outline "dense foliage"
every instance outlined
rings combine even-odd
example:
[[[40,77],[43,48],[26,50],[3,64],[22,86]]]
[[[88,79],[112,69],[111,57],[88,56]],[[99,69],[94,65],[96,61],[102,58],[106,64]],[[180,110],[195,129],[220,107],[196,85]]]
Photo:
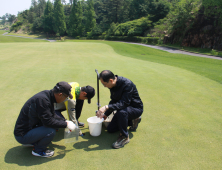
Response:
[[[109,30],[112,23],[118,25],[115,35],[121,35],[122,29],[125,29],[125,33],[122,35],[144,35],[144,32],[150,29],[151,22],[155,22],[165,17],[170,9],[170,2],[163,0],[139,0],[141,1],[133,0],[86,0],[88,1],[80,0],[70,0],[70,4],[65,4],[65,2],[60,0],[55,0],[53,4],[51,1],[46,2],[46,0],[32,0],[32,4],[29,10],[26,10],[20,13],[18,17],[18,22],[21,22],[27,26],[23,29],[29,29],[26,31],[40,32],[44,32],[49,34],[64,35],[68,34],[68,35],[73,37],[82,36],[100,35]],[[11,30],[16,30],[14,26]],[[147,17],[149,14],[149,18]]]
[[[112,23],[112,24],[109,30],[108,29],[108,34],[112,36],[114,35],[117,36],[143,36],[143,33],[147,30],[149,30],[152,26],[152,21],[148,20],[148,17],[142,17],[142,18],[131,21],[126,22],[118,25],[116,27],[115,23]]]
[[[12,25],[11,30],[17,31],[22,28],[23,30],[37,32],[42,32],[59,36],[68,35],[74,37],[85,37],[92,38],[97,36],[102,37],[126,36],[130,37],[134,36],[153,37],[160,37],[159,42],[163,42],[164,37],[170,37],[170,43],[191,44],[190,39],[202,36],[207,33],[209,36],[204,38],[208,40],[211,35],[209,32],[216,32],[215,37],[220,37],[220,33],[222,30],[222,1],[214,0],[70,0],[70,3],[66,4],[64,0],[54,0],[54,2],[43,0],[32,0],[32,4],[29,10],[26,10],[20,13],[17,18],[17,22]],[[203,45],[200,44],[195,46],[207,46],[207,48],[218,48],[214,44],[216,38],[211,40],[211,45],[207,44]],[[191,36],[188,34],[194,34],[194,32],[199,32],[199,35],[196,34]],[[186,36],[186,42],[183,40]]]

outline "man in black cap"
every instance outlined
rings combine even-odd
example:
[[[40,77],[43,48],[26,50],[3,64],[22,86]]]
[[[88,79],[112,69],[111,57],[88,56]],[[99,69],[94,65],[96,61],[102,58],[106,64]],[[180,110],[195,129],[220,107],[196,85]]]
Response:
[[[82,109],[83,105],[85,99],[87,99],[89,104],[91,103],[91,98],[93,98],[95,94],[95,89],[92,87],[88,85],[89,86],[80,87],[78,82],[72,82],[68,84],[72,85],[70,86],[72,87],[71,94],[73,97],[74,98],[70,98],[65,101],[61,103],[56,103],[55,102],[54,107],[56,114],[63,118],[65,117],[61,114],[62,111],[67,110],[69,120],[70,120],[78,127],[84,127],[84,123],[79,122],[78,120],[81,114]],[[79,135],[83,135],[81,131],[80,131]]]
[[[66,82],[58,82],[52,90],[48,90],[42,91],[36,94],[27,101],[22,108],[19,115],[15,125],[14,132],[15,139],[20,143],[24,145],[28,145],[32,144],[34,147],[32,153],[34,156],[47,157],[53,156],[54,151],[50,150],[47,150],[47,147],[53,139],[56,133],[56,128],[66,128],[66,127],[72,131],[76,128],[75,124],[71,121],[67,121],[63,118],[62,118],[55,114],[54,107],[54,103],[60,103],[66,101],[67,97],[72,98],[71,89],[72,87]]]

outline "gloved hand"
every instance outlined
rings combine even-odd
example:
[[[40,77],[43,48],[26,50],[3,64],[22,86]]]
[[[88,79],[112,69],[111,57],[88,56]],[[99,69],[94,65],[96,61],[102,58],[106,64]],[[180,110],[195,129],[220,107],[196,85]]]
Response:
[[[75,124],[71,121],[66,120],[67,124],[67,128],[71,131],[73,131],[77,128]]]

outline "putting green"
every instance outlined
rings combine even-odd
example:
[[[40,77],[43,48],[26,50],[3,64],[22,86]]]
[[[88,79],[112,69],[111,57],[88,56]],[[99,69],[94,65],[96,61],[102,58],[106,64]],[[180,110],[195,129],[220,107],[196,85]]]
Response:
[[[2,169],[23,169],[26,167],[33,169],[68,169],[72,168],[79,169],[178,169],[222,169],[222,162],[221,143],[222,135],[222,131],[221,127],[222,123],[222,85],[212,80],[181,68],[171,66],[127,57],[119,55],[108,45],[102,43],[76,42],[70,42],[58,43],[5,43],[0,44],[0,76],[1,80],[0,89],[2,98],[0,106],[1,113],[0,120],[0,124],[2,139],[0,142],[0,152],[2,156],[0,163]],[[106,69],[112,70],[115,74],[129,78],[135,83],[138,89],[144,105],[144,112],[137,132],[130,132],[130,143],[123,148],[118,150],[111,149],[111,145],[116,139],[118,133],[109,134],[103,129],[102,134],[98,137],[91,137],[88,129],[87,118],[95,115],[97,98],[93,97],[91,106],[85,102],[80,122],[86,122],[86,127],[81,130],[87,134],[75,144],[64,144],[62,129],[61,128],[50,147],[51,149],[55,150],[55,155],[51,158],[39,158],[31,155],[31,149],[22,147],[14,138],[13,133],[14,125],[20,110],[26,100],[39,91],[53,88],[58,81],[78,81],[82,86],[87,85],[91,85],[96,88],[96,77],[95,68],[99,71]],[[109,90],[105,88],[100,83],[100,95],[101,105],[107,104],[109,100]],[[155,54],[155,49],[151,49]],[[160,50],[157,55],[161,55]]]

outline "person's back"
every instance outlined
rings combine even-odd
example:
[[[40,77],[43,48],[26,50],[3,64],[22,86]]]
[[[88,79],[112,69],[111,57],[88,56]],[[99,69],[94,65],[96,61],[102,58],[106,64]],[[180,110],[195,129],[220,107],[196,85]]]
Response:
[[[53,94],[52,90],[46,90],[38,93],[31,97],[24,105],[21,110],[15,126],[14,135],[19,136],[23,136],[30,130],[38,126],[43,126],[41,125],[49,126],[53,127],[53,122],[52,118],[54,118],[54,107],[53,103],[56,102],[54,96],[53,98]],[[64,127],[65,123],[58,121],[58,122],[55,127],[60,126]],[[43,119],[44,115],[45,116],[45,118],[49,117],[47,120]],[[49,112],[52,117],[51,119],[48,114]]]
[[[119,101],[120,100],[124,100],[126,105],[127,103],[129,107],[130,106],[137,108],[143,108],[143,104],[140,97],[137,89],[134,83],[130,80],[124,77],[118,76],[116,76],[117,78],[116,86],[110,89],[111,97],[110,97],[114,103]]]

